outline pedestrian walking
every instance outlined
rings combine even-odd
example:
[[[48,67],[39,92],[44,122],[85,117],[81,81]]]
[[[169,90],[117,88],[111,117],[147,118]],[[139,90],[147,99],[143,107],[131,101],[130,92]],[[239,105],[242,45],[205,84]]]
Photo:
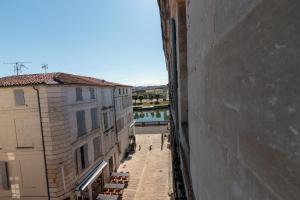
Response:
[[[150,152],[152,149],[152,145],[150,145],[149,148]]]
[[[139,152],[141,150],[141,146],[139,144]]]

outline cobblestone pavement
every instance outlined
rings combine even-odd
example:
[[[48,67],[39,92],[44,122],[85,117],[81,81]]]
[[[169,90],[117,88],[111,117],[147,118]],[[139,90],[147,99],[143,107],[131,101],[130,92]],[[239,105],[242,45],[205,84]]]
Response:
[[[170,178],[170,151],[167,147],[167,138],[165,138],[164,143],[163,150],[161,150],[161,134],[136,134],[137,142],[137,152],[128,159],[121,164],[118,171],[130,171],[130,179],[128,187],[124,191],[123,200],[170,200],[168,193],[171,193]],[[150,152],[149,147],[152,144],[152,149]],[[141,145],[141,149],[139,152],[139,145]]]

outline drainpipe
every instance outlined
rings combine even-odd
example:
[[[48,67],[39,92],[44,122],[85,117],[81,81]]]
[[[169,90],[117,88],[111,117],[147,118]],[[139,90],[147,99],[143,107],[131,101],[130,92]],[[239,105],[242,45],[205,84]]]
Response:
[[[37,92],[38,110],[39,110],[40,126],[42,139],[43,151],[44,157],[45,171],[46,181],[48,197],[48,200],[50,200],[50,192],[49,187],[48,174],[48,170],[46,158],[45,146],[44,135],[42,120],[41,108],[40,101],[40,93],[38,89],[34,86],[33,85],[33,89]]]
[[[116,100],[115,93],[116,89],[114,86],[113,91],[113,104],[114,114],[115,128],[117,141],[118,145],[117,144],[118,148],[118,164],[119,162],[119,157],[121,153],[120,143],[118,135],[117,124],[117,118],[116,114],[117,115],[116,109],[115,98]]]
[[[115,98],[115,94],[114,96],[115,92],[115,89],[117,88],[113,88],[113,95],[112,93],[113,103],[114,117],[115,127],[116,133],[117,143],[119,140],[118,139],[118,135],[117,130],[118,132],[117,127],[116,113]]]

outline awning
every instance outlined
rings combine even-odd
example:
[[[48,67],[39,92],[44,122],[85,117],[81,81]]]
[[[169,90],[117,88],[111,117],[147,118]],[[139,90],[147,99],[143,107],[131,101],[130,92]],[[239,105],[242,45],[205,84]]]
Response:
[[[87,186],[94,182],[96,179],[101,173],[104,168],[108,163],[106,161],[102,161],[101,163],[97,165],[92,168],[80,179],[78,184],[75,190],[77,191],[84,190],[85,190]]]
[[[130,128],[134,126],[135,125],[135,121],[133,121],[129,126]]]

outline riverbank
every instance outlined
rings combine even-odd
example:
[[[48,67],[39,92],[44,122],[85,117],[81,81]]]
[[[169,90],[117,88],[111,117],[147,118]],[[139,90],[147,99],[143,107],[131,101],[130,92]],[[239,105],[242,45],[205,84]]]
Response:
[[[135,111],[148,110],[155,110],[160,109],[169,108],[169,104],[161,104],[163,105],[157,104],[159,105],[153,105],[147,106],[143,105],[133,106],[133,110]]]

